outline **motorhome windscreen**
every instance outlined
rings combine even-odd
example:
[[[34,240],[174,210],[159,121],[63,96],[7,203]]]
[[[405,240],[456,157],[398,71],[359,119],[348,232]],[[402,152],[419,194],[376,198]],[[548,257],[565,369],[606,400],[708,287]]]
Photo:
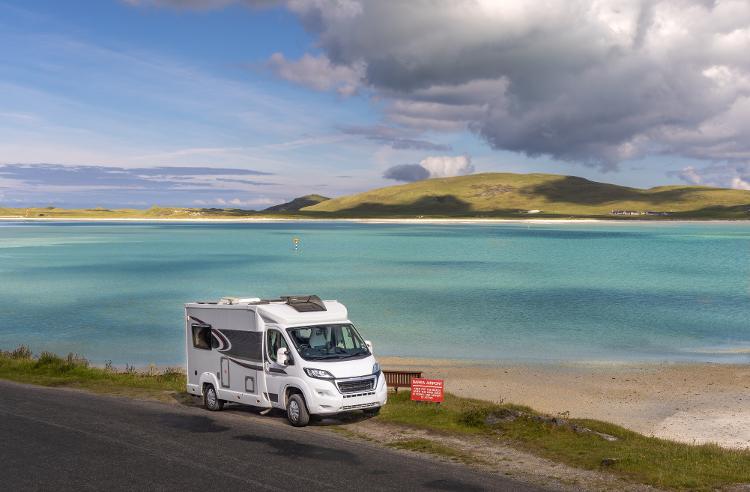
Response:
[[[301,357],[306,360],[324,360],[358,358],[368,356],[369,350],[352,324],[332,324],[330,325],[319,325],[291,328],[286,329]]]

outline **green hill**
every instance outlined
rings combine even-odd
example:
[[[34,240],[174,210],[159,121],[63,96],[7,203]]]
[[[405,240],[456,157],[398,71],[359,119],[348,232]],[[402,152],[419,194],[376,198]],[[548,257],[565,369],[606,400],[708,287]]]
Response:
[[[375,218],[411,218],[418,217],[583,218],[698,219],[750,219],[750,191],[694,186],[669,186],[641,189],[591,181],[579,177],[545,174],[486,173],[450,178],[431,179],[373,190],[353,195],[331,199],[318,195],[307,195],[259,212],[236,209],[164,207],[152,207],[146,210],[93,208],[89,209],[65,209],[53,207],[25,208],[0,208],[0,217],[78,218],[128,218],[191,219],[273,217],[345,218],[350,217]],[[631,211],[638,215],[612,215],[613,210]]]
[[[288,202],[269,207],[263,210],[265,212],[296,212],[305,207],[311,206],[329,200],[329,198],[318,194],[311,194],[295,198]]]
[[[694,186],[665,186],[646,189],[633,188],[591,181],[580,177],[546,174],[485,173],[458,177],[431,179],[373,190],[353,195],[328,200],[301,210],[303,214],[319,216],[386,217],[442,216],[451,217],[595,217],[621,217],[612,213],[613,209],[637,212],[641,218],[673,217],[678,218],[750,218],[750,191]],[[665,215],[646,215],[646,211]]]

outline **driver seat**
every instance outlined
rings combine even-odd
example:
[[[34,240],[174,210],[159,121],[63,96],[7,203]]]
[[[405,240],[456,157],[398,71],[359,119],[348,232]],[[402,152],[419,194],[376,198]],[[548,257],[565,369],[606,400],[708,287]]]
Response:
[[[328,342],[324,334],[319,330],[310,337],[309,342],[309,346],[312,348],[325,348]]]

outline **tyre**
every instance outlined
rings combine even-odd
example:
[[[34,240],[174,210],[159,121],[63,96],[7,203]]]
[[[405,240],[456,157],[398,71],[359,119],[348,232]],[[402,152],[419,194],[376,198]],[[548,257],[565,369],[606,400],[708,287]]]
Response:
[[[213,385],[208,384],[210,385],[206,385],[203,394],[203,400],[204,406],[207,410],[214,411],[219,411],[223,409],[224,405],[224,401],[219,399],[216,391]]]
[[[288,420],[294,427],[302,427],[307,425],[310,420],[310,415],[305,403],[303,396],[299,394],[293,394],[288,400],[286,410]]]
[[[374,417],[380,414],[381,407],[374,407],[376,408],[372,408],[366,409],[364,410],[364,414],[369,417]]]

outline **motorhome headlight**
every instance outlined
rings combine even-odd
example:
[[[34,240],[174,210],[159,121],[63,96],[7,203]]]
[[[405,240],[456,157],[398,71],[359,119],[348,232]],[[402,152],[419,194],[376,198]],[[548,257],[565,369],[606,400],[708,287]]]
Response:
[[[375,362],[373,366],[372,373],[373,374],[377,374],[380,372],[381,368],[379,362]]]
[[[313,378],[322,379],[334,379],[334,376],[329,372],[324,370],[312,368],[304,368],[305,373],[309,376]]]

